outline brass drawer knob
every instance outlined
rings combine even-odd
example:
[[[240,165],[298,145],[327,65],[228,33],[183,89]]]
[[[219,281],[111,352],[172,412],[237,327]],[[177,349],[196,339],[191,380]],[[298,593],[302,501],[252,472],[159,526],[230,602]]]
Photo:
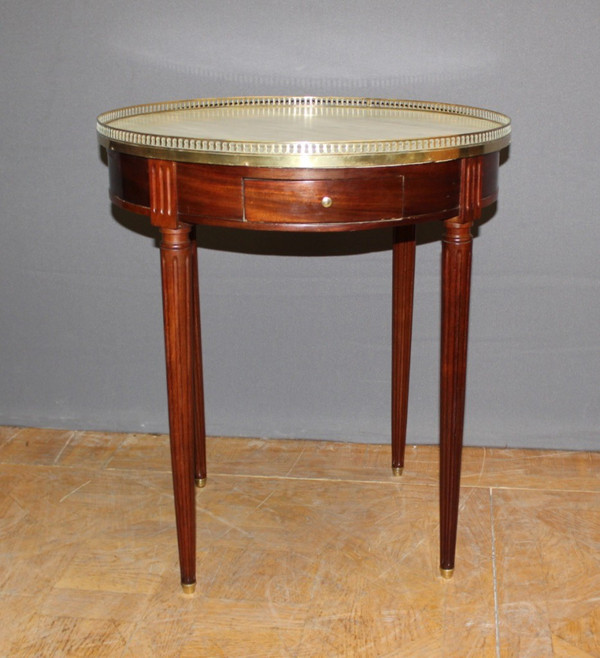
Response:
[[[328,196],[324,196],[321,201],[321,205],[325,208],[328,208],[332,206],[333,202],[333,200]]]

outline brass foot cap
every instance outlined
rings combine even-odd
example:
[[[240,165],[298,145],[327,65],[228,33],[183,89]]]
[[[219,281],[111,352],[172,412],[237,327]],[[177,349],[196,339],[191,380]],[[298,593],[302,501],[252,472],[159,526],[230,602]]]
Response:
[[[394,476],[401,476],[403,473],[403,467],[393,467],[392,470]]]
[[[446,569],[440,568],[440,574],[443,578],[448,580],[452,578],[454,573],[454,569]]]
[[[192,594],[195,592],[196,588],[196,584],[195,582],[193,583],[182,583],[182,589],[185,595],[186,594]]]
[[[195,484],[197,488],[204,488],[206,485],[206,477],[202,478],[195,478]]]

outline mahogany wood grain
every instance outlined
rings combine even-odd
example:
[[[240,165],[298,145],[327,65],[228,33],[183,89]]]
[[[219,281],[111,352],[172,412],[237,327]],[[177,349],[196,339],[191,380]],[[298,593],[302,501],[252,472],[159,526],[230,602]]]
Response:
[[[322,223],[392,219],[403,217],[403,176],[392,171],[393,175],[382,175],[374,180],[362,178],[359,174],[343,178],[287,180],[244,178],[244,219],[250,222],[260,222],[279,223],[283,221],[293,223]]]
[[[207,475],[206,456],[206,440],[203,379],[202,350],[198,269],[198,249],[194,231],[194,238],[191,242],[191,264],[192,288],[191,292],[192,298],[191,302],[192,324],[192,337],[193,383],[194,387],[193,396],[195,406],[194,411],[195,463],[195,479],[198,486],[203,486]]]
[[[201,366],[196,357],[199,350],[199,323],[195,266],[196,245],[190,238],[191,226],[178,223],[178,201],[176,181],[177,163],[171,161],[151,160],[148,169],[149,179],[151,222],[161,229],[161,262],[164,326],[171,459],[181,578],[182,585],[189,588],[196,583],[196,530],[194,478],[196,457],[200,452],[197,445],[203,448],[204,440],[199,438],[199,430],[203,431],[203,406],[197,411],[197,395],[201,390]]]
[[[181,577],[182,584],[188,586],[196,583],[196,567],[195,562],[196,542],[195,491],[194,483],[196,414],[194,410],[193,344],[192,291],[192,243],[190,239],[190,227],[185,225],[176,229],[162,228],[161,255],[166,364],[171,457]]]
[[[150,161],[145,158],[124,154],[110,149],[107,154],[109,170],[109,186],[111,198],[118,204],[139,213],[149,214],[150,202],[150,195],[148,170]]]
[[[151,223],[156,226],[164,228],[178,228],[179,224],[178,212],[177,175],[177,163],[172,161],[149,160],[150,200],[150,211]]]
[[[404,458],[406,438],[411,348],[415,259],[415,226],[395,227],[393,235],[393,289],[392,328],[392,425],[391,429],[392,467],[395,473],[404,468]]]
[[[242,181],[246,169],[240,167],[196,165],[187,163],[179,163],[178,172],[178,186],[180,197],[180,214],[190,222],[196,218],[204,220],[212,219],[214,220],[243,221],[243,188]]]
[[[455,219],[446,221],[442,245],[442,305],[440,403],[440,567],[445,573],[454,570],[458,516],[465,401],[472,242],[471,227],[481,212],[482,184],[482,166],[481,157],[461,160],[460,194],[461,202],[460,215]]]
[[[393,167],[377,167],[357,169],[286,169],[177,163],[178,219],[187,223],[224,226],[259,230],[326,232],[362,230],[433,221],[442,221],[458,215],[460,204],[460,160]],[[152,160],[111,151],[108,156],[111,198],[115,204],[140,214],[150,214],[148,171]],[[314,181],[315,189],[324,190],[322,181],[342,181],[350,177],[355,183],[327,210],[316,204],[315,210],[322,215],[316,216],[304,211],[304,222],[295,213],[307,207],[295,202],[296,181]],[[494,203],[497,194],[498,153],[492,153],[482,157],[482,206]],[[275,185],[277,193],[289,196],[294,205],[287,208],[280,202],[254,194],[250,204],[250,218],[260,221],[248,221],[244,214],[244,186],[261,188],[267,192],[276,192],[268,181],[290,181],[290,189]],[[383,212],[371,215],[367,207],[369,203],[379,204],[381,190],[390,196],[391,208],[382,207]],[[403,179],[401,209],[397,205],[397,181],[400,174]],[[331,221],[331,215],[339,208],[345,209]],[[264,204],[260,211],[252,205],[255,201]],[[355,212],[344,212],[355,204]]]

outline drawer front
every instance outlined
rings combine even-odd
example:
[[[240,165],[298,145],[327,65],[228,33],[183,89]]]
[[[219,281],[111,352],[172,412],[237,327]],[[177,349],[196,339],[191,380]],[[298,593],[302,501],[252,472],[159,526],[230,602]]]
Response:
[[[401,218],[403,211],[403,176],[397,175],[388,176],[306,180],[244,179],[244,217],[247,222],[303,223],[357,222]]]

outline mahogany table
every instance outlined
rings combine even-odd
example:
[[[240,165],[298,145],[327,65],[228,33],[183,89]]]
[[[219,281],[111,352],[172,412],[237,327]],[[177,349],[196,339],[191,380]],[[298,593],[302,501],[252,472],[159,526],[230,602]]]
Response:
[[[496,112],[471,107],[416,101],[327,97],[245,97],[189,100],[121,108],[98,116],[98,137],[108,154],[111,200],[120,207],[148,216],[161,233],[161,257],[170,439],[181,578],[184,592],[194,592],[196,580],[196,529],[194,483],[201,488],[206,484],[205,431],[195,225],[215,225],[241,229],[298,232],[341,232],[393,227],[392,444],[392,473],[400,475],[404,466],[411,338],[416,224],[441,221],[445,227],[442,248],[442,331],[440,395],[440,575],[449,578],[454,571],[463,430],[472,237],[471,228],[484,207],[496,201],[499,153],[510,141],[510,119]]]

